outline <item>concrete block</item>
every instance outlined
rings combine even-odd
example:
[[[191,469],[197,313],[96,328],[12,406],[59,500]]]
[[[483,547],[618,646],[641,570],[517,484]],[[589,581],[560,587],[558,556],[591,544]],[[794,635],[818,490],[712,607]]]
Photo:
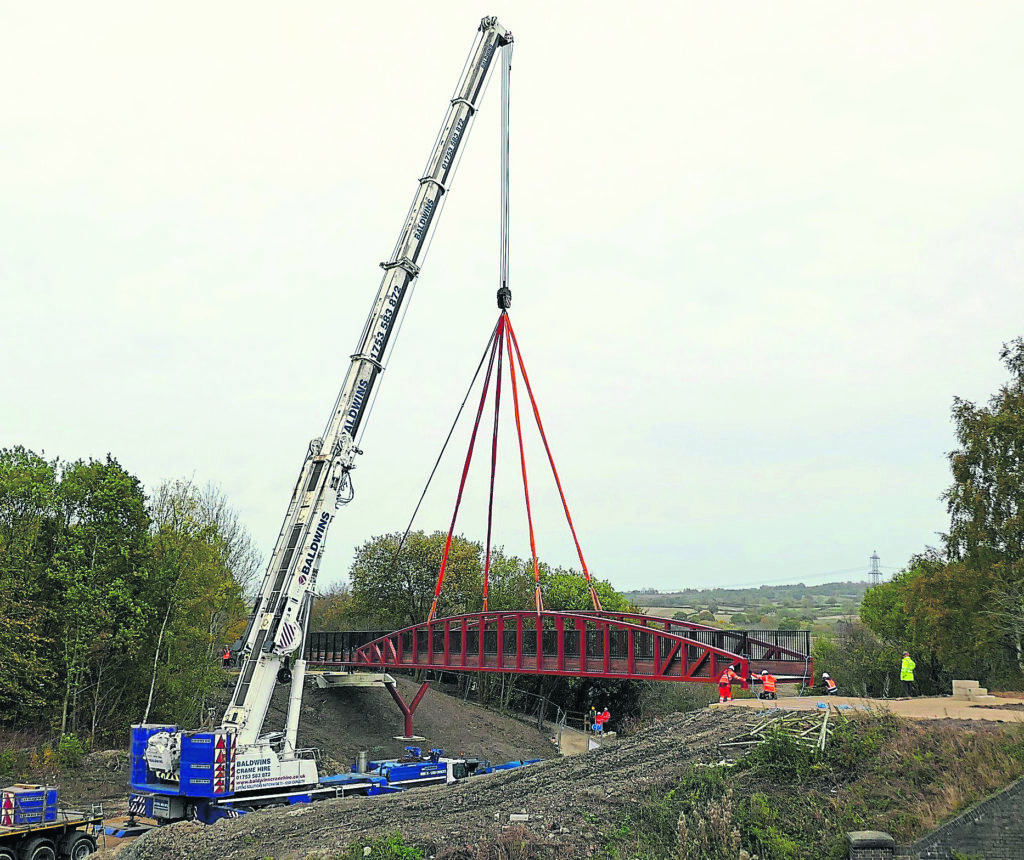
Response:
[[[975,680],[952,680],[952,687],[953,699],[969,700],[972,696],[980,687],[979,682]]]

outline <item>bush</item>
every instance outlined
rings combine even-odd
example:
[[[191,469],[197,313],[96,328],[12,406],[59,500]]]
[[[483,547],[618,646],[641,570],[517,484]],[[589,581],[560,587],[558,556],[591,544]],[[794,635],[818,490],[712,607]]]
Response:
[[[413,846],[406,844],[401,833],[396,831],[390,834],[376,838],[366,846],[361,842],[351,843],[343,852],[332,855],[317,854],[307,856],[306,860],[419,860],[424,856],[422,851]]]
[[[85,749],[82,743],[74,733],[67,733],[62,735],[59,741],[57,751],[57,763],[62,768],[76,768],[80,766],[85,753]]]
[[[0,776],[9,776],[14,774],[18,766],[18,756],[16,751],[12,749],[5,749],[0,752]]]
[[[822,772],[822,757],[818,750],[799,743],[793,737],[780,730],[774,729],[766,732],[764,741],[753,747],[743,758],[738,765],[742,768],[751,771],[755,777],[769,781],[775,784],[790,785],[811,781]]]
[[[885,643],[866,627],[859,623],[840,624],[840,633],[835,637],[816,637],[812,648],[815,670],[819,675],[823,671],[828,671],[836,680],[841,692],[849,695],[885,698],[895,693],[897,689],[901,659],[900,651],[894,646]]]

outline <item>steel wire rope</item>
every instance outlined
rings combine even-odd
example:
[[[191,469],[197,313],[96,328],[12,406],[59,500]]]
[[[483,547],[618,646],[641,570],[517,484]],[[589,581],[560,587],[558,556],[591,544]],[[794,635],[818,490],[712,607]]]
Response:
[[[498,341],[504,330],[505,316],[501,314],[490,347],[490,355],[487,371],[482,388],[479,405],[471,434],[450,526],[447,536],[437,579],[432,605],[428,615],[428,623],[434,618],[448,560],[454,531],[475,446],[477,435],[493,372],[496,355],[498,351]]]
[[[473,376],[439,453],[404,533],[387,568],[389,572],[393,570],[420,508],[439,466],[466,404],[472,392],[496,335],[500,321],[500,318],[492,330]]]
[[[436,225],[441,219],[448,195],[458,171],[479,108],[472,105],[466,128],[463,134],[449,173],[451,180],[439,198],[437,209],[431,220],[419,259],[420,270],[427,257],[436,234]],[[399,313],[399,317],[381,361],[380,376],[384,372],[392,356],[416,289],[419,273],[411,279]],[[355,441],[356,447],[360,446],[381,386],[374,385]],[[474,41],[464,63],[462,72],[449,104],[454,103],[472,57],[482,36],[478,36]],[[477,97],[477,105],[482,105],[491,81],[492,66],[489,70]],[[432,153],[435,151],[448,123],[451,106],[436,136]],[[391,257],[396,258],[401,246],[403,231],[396,241]],[[415,197],[407,212],[406,225],[414,210]],[[422,175],[431,164],[429,156]]]
[[[499,251],[500,286],[507,286],[509,266],[509,162],[510,74],[513,43],[504,45],[502,51],[501,136],[500,153],[501,157],[500,180],[501,196],[500,205],[501,209]],[[407,539],[426,494],[439,466],[487,355],[488,346],[485,348],[471,382],[429,476],[404,533],[388,566],[389,571],[393,570]],[[494,437],[492,441],[492,467],[488,523],[488,538],[483,601],[486,610],[487,590],[486,578],[490,560],[490,530],[493,505],[494,464],[497,435],[497,412],[500,395],[496,395]],[[409,295],[403,307],[387,358],[390,359],[394,343],[401,329],[418,280],[416,276],[410,284]],[[430,616],[433,617],[451,541],[451,533],[447,539],[443,559]],[[430,229],[421,259],[425,259],[434,239],[434,230]],[[454,177],[465,150],[461,145],[450,175]],[[478,99],[482,104],[492,77],[488,74]],[[501,315],[488,341],[489,347],[496,339],[496,334],[505,315]],[[441,195],[439,207],[433,223],[439,219],[447,197],[446,193]],[[375,402],[379,388],[375,387],[366,412],[367,418]],[[504,337],[498,353],[499,374],[496,385],[500,389],[501,354],[504,346]],[[463,75],[476,46],[474,42],[463,68]],[[443,131],[443,125],[435,140],[435,149]],[[368,422],[364,421],[360,434],[360,440]],[[477,114],[474,108],[470,117],[471,124]],[[462,141],[468,137],[470,129],[468,127]],[[411,205],[407,217],[407,221],[414,209]],[[479,414],[474,429],[474,439],[479,420]],[[397,255],[398,249],[397,243],[392,256]]]
[[[503,47],[501,109],[501,201],[500,236],[499,287],[507,288],[509,279],[509,236],[510,214],[509,201],[510,179],[510,79],[512,52],[513,45],[509,44]]]

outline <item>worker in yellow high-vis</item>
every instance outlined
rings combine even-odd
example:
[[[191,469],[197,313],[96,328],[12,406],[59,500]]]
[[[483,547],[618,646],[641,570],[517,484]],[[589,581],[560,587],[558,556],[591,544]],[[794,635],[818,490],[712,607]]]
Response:
[[[906,650],[903,654],[900,677],[902,696],[909,697],[914,695],[914,671],[916,664]]]

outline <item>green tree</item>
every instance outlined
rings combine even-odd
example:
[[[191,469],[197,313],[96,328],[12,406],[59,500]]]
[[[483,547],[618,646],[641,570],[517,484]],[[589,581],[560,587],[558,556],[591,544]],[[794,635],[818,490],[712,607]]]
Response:
[[[427,620],[433,600],[447,535],[439,531],[430,535],[418,530],[409,534],[399,550],[401,535],[396,533],[373,538],[358,548],[350,570],[352,598],[356,613],[381,626],[404,627]],[[456,535],[452,542],[435,615],[443,617],[476,611],[482,606],[481,545]]]
[[[310,631],[333,631],[357,629],[362,626],[361,620],[356,616],[350,587],[346,583],[342,583],[321,591],[314,602],[311,613],[310,624]]]
[[[63,687],[60,721],[60,733],[81,732],[86,717],[93,734],[104,712],[116,703],[125,688],[119,670],[132,664],[144,640],[148,618],[138,600],[148,580],[148,515],[141,483],[108,454],[106,461],[78,461],[63,468],[58,489],[59,527],[48,571],[47,596],[55,625],[54,638],[62,644],[59,653]]]
[[[147,722],[152,712],[159,719],[188,724],[202,719],[211,691],[222,679],[215,655],[240,633],[246,614],[242,585],[236,578],[232,563],[238,561],[239,553],[233,552],[232,539],[238,539],[239,532],[229,529],[226,537],[219,527],[225,522],[237,522],[226,502],[210,505],[211,490],[201,491],[188,482],[177,481],[161,484],[153,498],[154,526],[151,537],[154,576],[149,596],[154,618],[148,685],[149,693],[142,719]],[[243,545],[249,545],[248,537],[242,531]],[[244,567],[240,578],[245,578],[250,568]]]
[[[951,561],[961,565],[964,578],[983,576],[990,580],[991,614],[1002,622],[1003,640],[1018,673],[1024,673],[1024,338],[1018,338],[1002,347],[1000,357],[1010,374],[1010,379],[991,397],[986,407],[956,397],[952,411],[960,448],[948,454],[954,482],[945,495],[951,519],[950,532],[945,536],[946,552]]]
[[[50,612],[42,592],[56,528],[58,462],[46,460],[22,447],[0,450],[0,656],[0,722],[40,722],[58,695],[58,677]]]
[[[1019,338],[1002,348],[1001,357],[1012,377],[983,407],[956,397],[952,411],[959,447],[948,455],[954,481],[945,494],[951,521],[949,533],[944,536],[944,553],[933,550],[912,558],[907,570],[888,583],[869,589],[861,608],[861,619],[887,643],[914,651],[923,689],[948,689],[949,677],[972,677],[983,681],[1018,680],[1024,672],[1024,339]]]
[[[844,694],[886,698],[898,689],[899,666],[902,649],[879,637],[868,627],[860,623],[840,623],[836,635],[816,636],[811,649],[818,681],[822,672],[826,671],[834,678]]]

